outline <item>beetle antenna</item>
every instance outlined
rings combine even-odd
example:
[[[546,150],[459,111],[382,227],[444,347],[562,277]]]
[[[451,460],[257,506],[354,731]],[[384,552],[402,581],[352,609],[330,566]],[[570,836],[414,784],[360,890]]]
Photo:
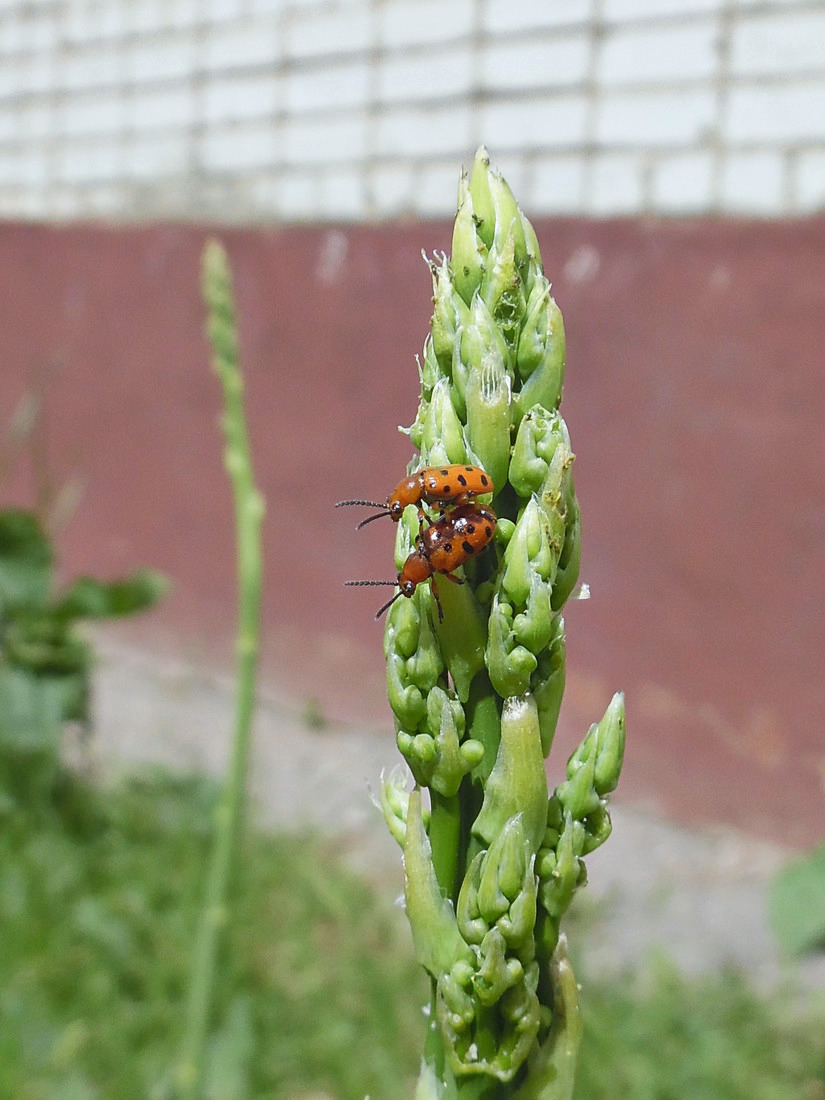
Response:
[[[398,582],[387,580],[355,580],[344,582],[346,586],[396,586]],[[374,616],[377,620],[403,593],[399,590],[393,597],[384,604]]]
[[[368,517],[357,524],[356,530],[359,530],[376,519],[391,515],[389,509],[385,509]]]
[[[344,582],[345,586],[386,586],[391,585],[395,586],[398,582],[395,580],[352,580]]]
[[[354,505],[372,507],[380,509],[380,511],[368,517],[355,526],[357,531],[374,520],[390,514],[388,506],[375,501],[363,500],[357,500],[345,500],[336,503],[335,507],[348,506]]]
[[[376,620],[380,618],[384,613],[403,593],[399,591],[376,612],[375,617]]]

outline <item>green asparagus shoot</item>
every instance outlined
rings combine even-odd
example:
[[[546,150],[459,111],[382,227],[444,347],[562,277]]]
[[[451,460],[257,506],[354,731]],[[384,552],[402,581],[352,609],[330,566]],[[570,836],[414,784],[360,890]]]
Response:
[[[607,802],[619,779],[625,740],[624,696],[616,694],[569,761],[565,778],[549,792],[544,765],[552,746],[565,682],[564,605],[578,584],[581,520],[573,480],[574,455],[567,427],[559,412],[565,365],[564,325],[543,269],[536,234],[482,147],[470,173],[461,176],[451,256],[431,260],[435,308],[420,365],[421,393],[417,416],[407,432],[417,452],[408,470],[451,464],[477,465],[491,475],[498,526],[493,548],[465,562],[459,584],[440,584],[436,603],[431,583],[420,583],[409,599],[396,599],[389,608],[384,640],[389,700],[394,714],[397,743],[416,784],[409,794],[396,773],[388,779],[382,802],[388,826],[404,850],[407,907],[417,958],[431,978],[429,1021],[417,1098],[555,1100],[571,1097],[581,1028],[575,983],[560,923],[577,888],[587,880],[583,858],[606,840],[611,828]],[[409,505],[397,527],[395,555],[399,571],[415,546],[421,523],[417,509]]]

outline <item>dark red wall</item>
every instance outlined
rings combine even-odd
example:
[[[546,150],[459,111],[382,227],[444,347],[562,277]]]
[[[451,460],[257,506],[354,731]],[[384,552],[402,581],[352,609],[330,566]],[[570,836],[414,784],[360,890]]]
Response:
[[[554,770],[619,687],[627,691],[629,739],[624,796],[691,821],[730,822],[794,844],[812,840],[825,830],[825,615],[825,485],[825,218],[782,223],[730,222],[543,221],[536,228],[568,333],[568,375],[562,409],[571,431],[584,524],[583,572],[594,598],[567,608],[569,688]],[[218,384],[206,365],[197,264],[205,233],[196,227],[53,227],[0,226],[0,327],[3,343],[0,401],[6,414],[39,377],[47,402],[41,426],[50,478],[58,485],[75,473],[85,479],[85,494],[61,542],[64,571],[109,574],[150,563],[172,575],[176,590],[161,610],[119,631],[132,641],[226,666],[231,662],[234,586],[231,499],[221,463]],[[378,523],[355,535],[353,515],[332,509],[340,497],[383,497],[403,472],[411,450],[395,428],[414,419],[417,397],[416,356],[427,332],[432,286],[419,251],[450,247],[449,223],[385,227],[225,231],[236,275],[252,437],[258,476],[268,501],[264,672],[267,682],[302,705],[314,697],[330,719],[383,721],[388,727],[375,592],[343,589],[344,579],[392,576],[391,532]],[[31,478],[19,462],[5,498],[31,502]]]

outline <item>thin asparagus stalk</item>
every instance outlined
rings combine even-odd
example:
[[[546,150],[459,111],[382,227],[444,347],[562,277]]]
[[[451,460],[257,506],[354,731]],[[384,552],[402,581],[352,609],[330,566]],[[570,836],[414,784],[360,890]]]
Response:
[[[207,331],[212,353],[212,365],[222,383],[224,404],[223,429],[225,439],[224,462],[232,484],[234,495],[238,582],[238,619],[235,715],[235,727],[230,765],[216,812],[214,844],[208,870],[204,902],[195,942],[183,1040],[176,1076],[179,1100],[196,1100],[201,1094],[217,958],[231,909],[231,873],[242,822],[255,695],[255,681],[259,642],[262,561],[261,528],[265,508],[263,499],[254,482],[243,401],[243,379],[240,371],[234,299],[227,256],[220,243],[208,241],[202,257],[202,287],[208,315]]]

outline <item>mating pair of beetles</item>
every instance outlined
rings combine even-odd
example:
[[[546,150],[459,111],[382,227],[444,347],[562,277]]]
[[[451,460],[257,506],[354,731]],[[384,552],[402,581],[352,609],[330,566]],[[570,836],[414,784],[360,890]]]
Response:
[[[353,586],[398,585],[400,590],[375,613],[378,619],[400,596],[411,597],[419,584],[431,579],[431,590],[438,609],[439,619],[444,619],[436,584],[436,573],[455,583],[464,583],[453,571],[489,546],[495,534],[498,521],[491,509],[476,502],[476,497],[492,493],[494,488],[491,478],[480,468],[470,465],[449,465],[442,467],[426,467],[402,480],[388,497],[385,504],[363,500],[340,501],[335,507],[354,505],[373,507],[381,510],[359,523],[358,529],[387,514],[395,522],[399,521],[406,507],[411,504],[418,507],[419,532],[414,549],[407,558],[395,581],[351,581],[346,583]],[[429,523],[424,504],[439,508],[439,518]]]

